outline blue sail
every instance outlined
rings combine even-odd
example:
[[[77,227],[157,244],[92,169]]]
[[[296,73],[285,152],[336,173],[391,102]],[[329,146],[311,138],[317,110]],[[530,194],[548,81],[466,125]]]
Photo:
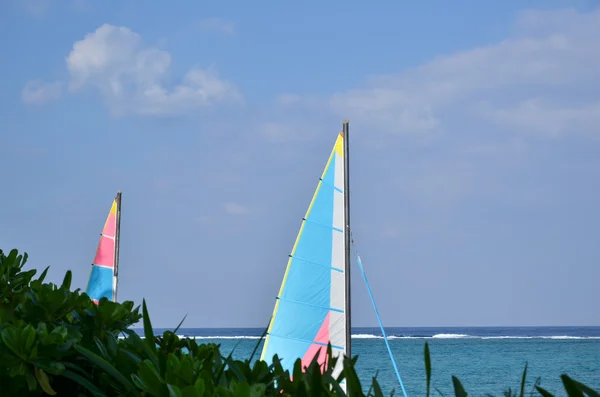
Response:
[[[325,361],[327,344],[331,343],[334,356],[346,353],[346,313],[344,221],[344,136],[340,132],[303,221],[289,259],[281,287],[275,305],[262,353],[261,359],[271,363],[273,356],[277,354],[281,361],[284,370],[292,370],[293,364],[298,358],[302,359],[303,367],[308,365],[320,349],[324,350],[318,355],[321,364]]]

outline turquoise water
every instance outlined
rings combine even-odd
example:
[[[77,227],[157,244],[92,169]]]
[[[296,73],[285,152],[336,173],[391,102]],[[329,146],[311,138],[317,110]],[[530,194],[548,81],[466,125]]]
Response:
[[[470,396],[482,396],[488,393],[499,396],[510,387],[514,390],[519,390],[522,372],[526,362],[528,363],[528,377],[526,392],[530,391],[537,377],[541,377],[541,386],[558,396],[565,395],[559,375],[564,373],[600,391],[600,327],[536,328],[498,328],[386,328],[391,348],[399,368],[408,396],[423,396],[425,392],[425,375],[423,355],[424,343],[429,342],[432,364],[432,394],[438,395],[433,386],[446,396],[453,395],[451,375],[458,376]],[[386,396],[395,388],[394,396],[402,395],[385,343],[378,329],[353,329],[352,353],[359,356],[357,368],[363,387],[367,389],[373,376],[379,371],[378,378]],[[263,344],[258,337],[262,331],[258,329],[181,329],[180,334],[197,338],[199,342],[212,342],[221,344],[223,353],[227,355],[235,348],[233,356],[240,359],[248,358],[257,343]]]

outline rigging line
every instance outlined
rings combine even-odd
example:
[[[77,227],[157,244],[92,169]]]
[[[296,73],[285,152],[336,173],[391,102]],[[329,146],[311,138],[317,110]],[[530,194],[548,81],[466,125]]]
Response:
[[[359,268],[366,285],[368,292],[370,298],[374,308],[375,313],[381,329],[385,343],[393,365],[396,374],[403,393],[404,397],[408,397],[395,360],[393,356],[389,342],[384,328],[371,290],[357,249],[351,231],[350,233],[351,241],[354,252],[356,255]]]

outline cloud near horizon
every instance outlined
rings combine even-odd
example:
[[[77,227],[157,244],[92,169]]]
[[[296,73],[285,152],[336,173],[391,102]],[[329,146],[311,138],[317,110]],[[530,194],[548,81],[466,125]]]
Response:
[[[164,82],[168,77],[172,61],[171,56],[168,52],[144,44],[141,36],[128,28],[105,24],[75,43],[66,60],[66,64],[70,77],[69,90],[74,92],[90,87],[98,90],[113,115],[120,116],[130,114],[149,116],[166,116],[181,115],[199,108],[210,106],[219,103],[243,103],[242,96],[231,82],[220,79],[214,68],[205,69],[193,67],[184,75],[181,83],[168,87]],[[58,99],[55,94],[51,99]]]
[[[283,93],[276,100],[278,107],[313,109],[315,113],[328,113],[340,118],[346,117],[371,130],[392,133],[415,133],[447,130],[464,119],[483,125],[549,135],[564,133],[568,129],[584,133],[593,132],[600,119],[600,101],[593,95],[600,87],[600,52],[594,50],[600,46],[600,10],[589,13],[580,13],[574,10],[522,12],[516,22],[514,36],[497,43],[444,55],[416,68],[382,76],[371,77],[362,86],[324,96],[302,96],[291,93]],[[170,87],[164,84],[172,63],[171,55],[166,51],[144,44],[141,36],[128,28],[105,24],[75,43],[66,60],[71,80],[68,88],[74,92],[91,86],[100,92],[113,115],[133,114],[147,116],[181,115],[196,109],[220,103],[243,103],[243,98],[233,83],[220,79],[213,68],[203,69],[194,67],[185,74],[180,84]],[[34,92],[29,84],[23,91],[23,100],[28,103],[59,99],[59,83],[44,83],[36,81],[38,91]],[[267,119],[258,121],[256,127],[265,129],[261,135],[268,140],[285,141],[288,134],[280,127],[288,122]],[[200,22],[201,28],[229,34],[234,32],[233,24],[218,18],[208,18]]]
[[[465,120],[482,125],[490,125],[544,135],[555,135],[567,132],[594,133],[600,120],[600,100],[596,94],[600,88],[600,27],[600,10],[590,13],[580,13],[574,10],[530,11],[521,13],[515,24],[515,35],[500,42],[439,57],[419,67],[388,75],[371,77],[362,87],[338,92],[327,98],[303,98],[290,92],[279,98],[279,105],[294,107],[303,106],[318,109],[324,107],[339,117],[347,117],[365,127],[390,133],[414,133],[445,130]]]
[[[370,156],[369,162],[377,165],[379,182],[369,194],[373,196],[394,195],[415,212],[407,213],[394,207],[389,209],[388,219],[381,218],[382,236],[390,238],[447,233],[452,229],[453,215],[459,208],[467,212],[474,201],[486,206],[507,205],[539,209],[556,204],[562,195],[559,179],[578,168],[573,178],[595,178],[599,162],[586,154],[578,156],[561,155],[557,148],[577,144],[579,138],[597,141],[600,118],[600,28],[600,10],[585,14],[570,10],[528,11],[519,14],[511,37],[496,43],[443,55],[413,69],[369,78],[363,86],[321,96],[286,93],[277,97],[277,105],[289,112],[332,116],[350,119],[355,151]],[[273,127],[268,136],[273,143],[297,140],[293,130]]]

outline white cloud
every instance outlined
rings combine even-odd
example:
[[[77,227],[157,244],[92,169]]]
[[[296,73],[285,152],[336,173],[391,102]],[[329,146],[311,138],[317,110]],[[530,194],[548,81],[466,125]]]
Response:
[[[513,37],[497,43],[440,57],[414,69],[371,79],[364,87],[337,93],[317,106],[327,105],[338,117],[348,117],[367,127],[398,133],[451,129],[467,120],[480,126],[509,127],[514,130],[551,134],[563,133],[568,130],[583,132],[595,132],[600,121],[600,99],[597,94],[600,87],[600,11],[584,14],[571,10],[555,11],[527,11],[519,17]],[[297,97],[287,94],[279,100],[283,103],[298,103]],[[316,106],[311,98],[307,106]]]
[[[243,205],[233,202],[228,202],[223,205],[223,206],[226,213],[234,215],[244,215],[249,214],[251,213],[250,209]]]
[[[171,64],[171,55],[167,52],[154,47],[144,45],[141,36],[127,28],[105,24],[81,40],[76,42],[66,60],[68,70],[71,76],[70,89],[75,91],[87,86],[94,87],[100,91],[113,114],[120,115],[130,113],[142,115],[170,115],[181,114],[199,108],[222,102],[240,103],[242,97],[232,84],[219,78],[214,70],[194,67],[185,74],[181,83],[169,89],[166,84]]]
[[[220,18],[213,17],[211,18],[207,18],[200,21],[200,29],[207,31],[213,31],[224,34],[229,35],[233,35],[235,32],[235,28],[233,22],[226,21]]]
[[[416,68],[369,79],[362,86],[318,98],[285,94],[277,98],[277,104],[308,119],[319,119],[325,114],[331,119],[350,118],[358,170],[368,163],[377,170],[377,183],[369,184],[369,197],[392,197],[403,204],[398,205],[391,200],[384,214],[378,214],[382,227],[393,222],[383,233],[390,238],[399,234],[454,233],[459,211],[478,211],[481,206],[509,206],[539,209],[559,205],[560,187],[568,179],[558,175],[561,169],[576,164],[579,168],[571,171],[568,178],[587,181],[597,167],[589,155],[597,148],[600,114],[600,11],[581,13],[571,10],[555,11],[530,11],[520,14],[510,38],[499,42],[438,57]],[[270,139],[285,137],[285,130],[274,125],[264,129]],[[356,172],[355,192],[360,190],[360,173]],[[578,146],[583,142],[590,143],[584,150]],[[424,229],[415,230],[416,222]]]
[[[62,83],[57,81],[58,82],[47,83],[37,80],[32,80],[27,83],[22,91],[21,97],[25,103],[36,104],[42,103],[60,98],[62,90]]]

